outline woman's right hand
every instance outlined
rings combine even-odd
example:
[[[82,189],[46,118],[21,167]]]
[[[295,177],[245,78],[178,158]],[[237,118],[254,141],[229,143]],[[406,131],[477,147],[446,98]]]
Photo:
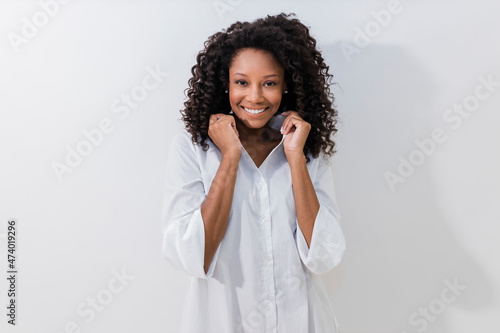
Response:
[[[228,153],[233,153],[239,156],[241,153],[241,142],[239,139],[239,135],[238,131],[236,127],[236,123],[233,115],[228,115],[221,113],[213,114],[210,116],[209,125],[208,135],[221,151],[222,157]]]

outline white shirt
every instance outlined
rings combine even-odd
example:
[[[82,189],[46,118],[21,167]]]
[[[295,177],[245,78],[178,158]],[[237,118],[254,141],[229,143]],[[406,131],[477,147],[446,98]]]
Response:
[[[320,206],[314,225],[311,243],[309,249],[297,221],[290,169],[285,156],[282,139],[258,168],[242,145],[235,187],[226,233],[217,250],[206,275],[204,271],[204,224],[200,210],[221,161],[221,153],[217,146],[210,141],[208,151],[203,151],[202,147],[191,142],[191,135],[183,129],[173,139],[169,152],[162,221],[163,239],[163,254],[174,267],[184,271],[191,276],[180,332],[227,333],[253,332],[308,333],[337,332],[337,326],[326,289],[317,275],[327,272],[339,264],[345,249],[345,239],[339,224],[340,214],[335,200],[332,171],[321,155],[316,159],[312,158],[307,167],[316,191]],[[279,128],[285,117],[276,114],[272,120],[273,128]]]

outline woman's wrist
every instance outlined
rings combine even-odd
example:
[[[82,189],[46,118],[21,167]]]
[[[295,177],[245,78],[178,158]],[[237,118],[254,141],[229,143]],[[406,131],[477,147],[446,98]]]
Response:
[[[301,151],[302,152],[287,153],[285,154],[288,162],[289,164],[304,163],[306,162],[306,158],[303,152]]]
[[[223,153],[222,154],[222,159],[225,160],[234,161],[239,162],[241,154],[241,149],[233,149],[226,151]]]

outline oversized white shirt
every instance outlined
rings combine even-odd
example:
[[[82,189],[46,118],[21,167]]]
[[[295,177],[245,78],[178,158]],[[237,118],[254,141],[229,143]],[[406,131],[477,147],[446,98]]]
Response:
[[[338,332],[337,324],[324,286],[318,275],[326,272],[338,265],[345,250],[345,239],[339,224],[340,214],[335,200],[332,171],[321,155],[306,164],[320,204],[314,225],[311,242],[309,248],[297,222],[290,167],[285,156],[282,139],[258,169],[243,145],[239,163],[232,204],[226,232],[205,275],[204,268],[204,224],[201,213],[201,206],[208,193],[222,158],[219,148],[208,139],[209,149],[204,152],[201,146],[192,143],[191,136],[185,129],[176,134],[170,146],[167,168],[162,220],[163,240],[163,254],[172,265],[190,275],[190,283],[185,303],[180,332],[197,333],[233,333],[248,332],[313,333]],[[285,117],[277,114],[271,121],[279,129]]]

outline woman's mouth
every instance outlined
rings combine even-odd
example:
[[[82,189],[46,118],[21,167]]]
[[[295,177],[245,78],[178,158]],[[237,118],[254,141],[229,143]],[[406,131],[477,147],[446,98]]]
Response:
[[[266,107],[267,108],[253,109],[247,108],[242,106],[243,109],[248,113],[252,115],[257,115],[262,113],[268,108]]]

